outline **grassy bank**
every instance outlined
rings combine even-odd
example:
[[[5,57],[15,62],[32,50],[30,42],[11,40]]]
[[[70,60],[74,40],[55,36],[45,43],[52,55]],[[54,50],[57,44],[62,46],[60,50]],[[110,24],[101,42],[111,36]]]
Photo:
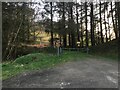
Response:
[[[97,45],[98,46],[90,47],[90,54],[91,54],[95,56],[100,56],[111,59],[118,60],[118,42],[115,38],[115,40],[113,40],[109,42]]]
[[[71,51],[68,52],[65,52],[59,56],[51,54],[39,53],[29,54],[16,59],[13,63],[13,61],[9,62],[4,62],[2,65],[2,79],[4,80],[11,77],[23,72],[28,71],[37,70],[45,68],[50,68],[58,64],[73,60],[78,60],[79,57],[79,60],[83,60],[85,58],[90,56],[87,54],[73,51],[69,52]]]

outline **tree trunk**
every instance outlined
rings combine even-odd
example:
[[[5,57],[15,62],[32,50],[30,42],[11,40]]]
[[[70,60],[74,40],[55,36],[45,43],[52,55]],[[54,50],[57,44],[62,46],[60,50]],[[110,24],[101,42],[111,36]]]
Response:
[[[107,3],[105,3],[104,10],[104,20],[105,30],[106,38],[106,42],[108,42],[107,31],[106,18],[106,13],[105,12],[106,8],[105,10],[106,6]]]
[[[100,31],[101,39],[101,43],[104,43],[103,35],[102,26],[102,22],[101,9],[101,1],[100,3],[99,11],[100,15]]]
[[[71,31],[71,40],[72,48],[74,48],[76,44],[75,41],[75,37],[74,32],[75,34],[74,28],[73,24],[74,25],[73,21],[74,23],[73,16],[73,3],[71,1],[70,6],[70,14],[71,18],[70,21],[70,25],[71,29],[70,27]]]
[[[119,36],[119,44],[120,42],[120,2],[117,2],[117,10],[118,22],[118,31],[119,33],[118,32]],[[120,45],[118,46],[120,47]],[[119,49],[120,49],[120,48],[119,48]]]
[[[112,1],[111,4],[111,13],[113,25],[113,27],[115,34],[116,40],[118,36],[117,35],[117,31],[114,20],[113,12],[112,5]]]
[[[80,36],[79,27],[78,16],[79,18],[78,9],[78,5],[76,3],[76,15],[77,27],[77,41],[81,42],[80,41]]]
[[[108,25],[108,34],[109,32],[108,36],[109,34],[108,40],[111,40],[110,31],[110,22],[109,24],[110,20],[109,22],[109,17],[107,17]],[[109,11],[107,9],[107,15],[109,15]]]
[[[59,36],[60,42],[60,46],[62,46],[62,39],[60,34]]]
[[[71,36],[70,32],[68,37],[69,41],[69,47],[71,47]]]
[[[118,32],[118,39],[119,37],[118,42],[118,57],[120,54],[119,50],[120,52],[120,2],[116,2],[118,3],[118,10],[117,8],[118,12],[118,30],[119,34]]]
[[[93,3],[91,3],[91,15],[90,19],[91,29],[91,45],[94,46],[95,44],[94,31],[94,23],[93,10]]]
[[[70,4],[67,5],[69,5],[68,14],[68,29],[69,33],[68,31],[68,37],[69,47],[71,47],[71,31],[70,22],[71,24],[70,19]]]
[[[88,47],[88,36],[87,23],[87,2],[85,2],[85,20],[86,32],[86,47]]]
[[[116,31],[118,31],[118,2],[115,2],[115,26],[116,26]],[[117,35],[117,36],[119,36]],[[118,33],[117,33],[118,34]]]
[[[66,38],[67,40],[66,36],[65,23],[65,4],[64,6],[65,3],[63,1],[63,17],[62,15],[63,23],[63,28],[64,32],[63,37],[63,42],[65,48],[67,44],[67,42]]]
[[[51,46],[53,46],[53,15],[52,11],[53,5],[52,7],[52,2],[50,2],[51,8]]]
[[[29,43],[30,35],[30,30],[29,32],[30,27],[28,26],[30,26],[28,22],[27,31],[27,40]]]
[[[23,14],[22,19],[23,17],[22,29],[22,42],[25,42],[25,12],[26,4],[24,2],[22,7],[25,8],[23,10]]]
[[[82,5],[81,8],[81,17],[80,21],[81,25],[81,47],[83,47],[83,31],[82,24],[83,26],[82,19]]]

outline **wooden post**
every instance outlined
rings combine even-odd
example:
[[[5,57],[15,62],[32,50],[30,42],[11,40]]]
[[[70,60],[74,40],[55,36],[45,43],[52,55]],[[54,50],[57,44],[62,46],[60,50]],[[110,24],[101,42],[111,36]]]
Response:
[[[60,41],[58,40],[56,41],[57,51],[57,55],[60,56],[60,51],[61,53],[60,48]]]
[[[57,55],[60,56],[60,50],[58,46],[57,49]]]
[[[59,49],[60,47],[60,55],[62,53],[62,49],[60,45]]]

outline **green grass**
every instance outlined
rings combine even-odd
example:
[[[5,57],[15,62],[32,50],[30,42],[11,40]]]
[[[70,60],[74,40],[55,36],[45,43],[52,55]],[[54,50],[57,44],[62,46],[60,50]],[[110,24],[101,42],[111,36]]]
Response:
[[[38,70],[47,68],[51,68],[57,65],[57,64],[61,64],[65,62],[74,60],[78,60],[77,58],[79,58],[79,60],[82,60],[87,57],[89,57],[89,55],[88,54],[72,51],[68,51],[70,52],[65,52],[59,56],[51,54],[35,53],[26,55],[16,59],[13,63],[13,61],[9,62],[4,62],[2,65],[2,79],[4,80],[16,75],[26,71]]]

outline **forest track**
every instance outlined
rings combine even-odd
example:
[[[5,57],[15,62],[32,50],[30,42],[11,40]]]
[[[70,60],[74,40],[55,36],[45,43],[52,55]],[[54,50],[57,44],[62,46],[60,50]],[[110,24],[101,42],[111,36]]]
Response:
[[[84,60],[79,60],[75,61],[67,62],[63,64],[61,64],[53,68],[37,71],[29,72],[25,72],[21,74],[11,78],[3,81],[3,88],[118,88],[118,62],[116,61],[102,60],[94,58],[87,58]]]

